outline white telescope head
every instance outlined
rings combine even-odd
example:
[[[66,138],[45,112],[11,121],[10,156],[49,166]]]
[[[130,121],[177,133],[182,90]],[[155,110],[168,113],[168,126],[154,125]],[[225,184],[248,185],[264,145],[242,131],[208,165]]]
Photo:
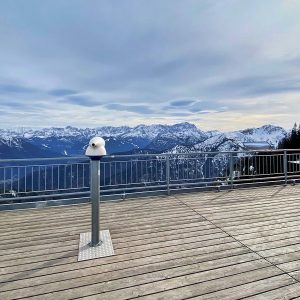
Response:
[[[90,157],[92,159],[99,159],[107,154],[106,151],[105,146],[105,142],[103,138],[99,137],[95,137],[91,139],[85,153],[85,155]]]

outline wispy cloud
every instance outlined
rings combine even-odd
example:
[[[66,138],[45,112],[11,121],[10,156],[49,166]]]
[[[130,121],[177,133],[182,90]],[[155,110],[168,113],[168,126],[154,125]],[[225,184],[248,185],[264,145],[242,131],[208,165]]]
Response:
[[[68,96],[73,95],[77,93],[78,92],[74,90],[62,89],[54,89],[47,92],[50,94],[48,95],[60,97],[64,96]]]
[[[70,95],[72,96],[67,96],[62,99],[62,101],[67,103],[81,106],[92,107],[101,105],[101,102],[94,99],[87,95]]]
[[[126,105],[114,103],[110,104],[105,105],[105,108],[110,110],[119,111],[125,111],[148,115],[149,114],[153,114],[156,112],[147,105]]]
[[[172,107],[180,107],[184,106],[182,107],[188,106],[196,102],[195,100],[191,100],[187,99],[188,100],[177,100],[171,101],[169,105]]]

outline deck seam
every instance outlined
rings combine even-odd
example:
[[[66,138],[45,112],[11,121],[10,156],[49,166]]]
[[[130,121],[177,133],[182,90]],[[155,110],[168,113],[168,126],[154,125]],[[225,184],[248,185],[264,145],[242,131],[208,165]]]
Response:
[[[174,198],[178,201],[179,201],[187,207],[203,218],[208,222],[215,226],[230,237],[240,244],[245,247],[249,250],[257,255],[275,267],[288,276],[297,282],[300,282],[300,281],[287,272],[282,269],[275,264],[270,261],[265,257],[260,254],[256,251],[253,250],[248,246],[236,238],[220,226],[211,221],[201,214],[196,210],[192,207],[190,206],[182,200],[177,197],[175,196],[177,195],[173,195]]]

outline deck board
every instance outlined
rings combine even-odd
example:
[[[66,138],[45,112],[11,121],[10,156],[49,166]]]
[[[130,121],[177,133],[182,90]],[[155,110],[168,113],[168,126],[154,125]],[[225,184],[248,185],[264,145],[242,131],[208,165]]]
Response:
[[[116,255],[87,261],[77,262],[79,234],[90,230],[90,208],[89,204],[0,212],[0,299],[120,299],[184,299],[188,298],[203,299],[290,299],[300,297],[300,188],[296,185],[234,190],[233,191],[178,194],[167,197],[153,197],[115,202],[106,202],[101,204],[101,229],[109,229]]]

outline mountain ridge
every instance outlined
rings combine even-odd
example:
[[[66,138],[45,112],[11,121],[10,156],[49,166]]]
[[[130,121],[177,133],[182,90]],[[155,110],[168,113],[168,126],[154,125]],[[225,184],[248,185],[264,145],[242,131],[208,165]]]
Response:
[[[203,131],[191,123],[184,122],[171,125],[164,125],[160,124],[148,125],[141,124],[134,127],[124,126],[107,126],[92,128],[79,128],[71,126],[61,127],[54,127],[38,129],[19,130],[0,129],[0,158],[23,158],[39,156],[43,157],[83,155],[85,147],[91,137],[98,135],[102,136],[106,140],[108,153],[112,154],[123,153],[136,153],[140,151],[144,151],[156,153],[169,152],[212,151],[226,151],[243,150],[243,143],[248,142],[267,141],[275,149],[279,142],[287,133],[283,127],[268,124],[260,127],[249,128],[227,132],[220,132],[215,130]],[[22,149],[24,153],[24,157],[22,157]],[[15,153],[18,148],[18,154]]]

